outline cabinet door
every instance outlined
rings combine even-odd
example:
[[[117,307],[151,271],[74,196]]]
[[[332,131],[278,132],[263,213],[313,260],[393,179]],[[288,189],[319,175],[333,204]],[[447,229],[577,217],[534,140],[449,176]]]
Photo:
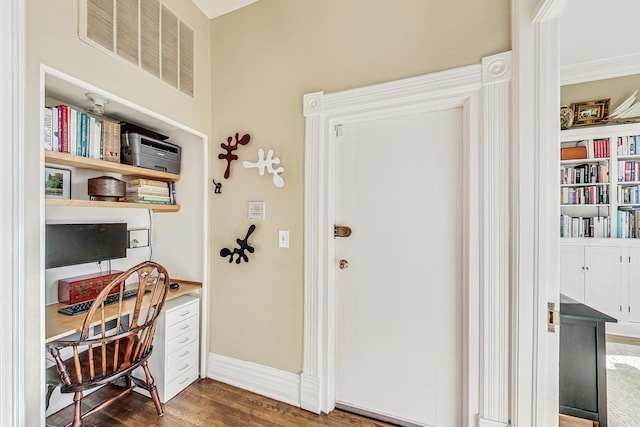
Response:
[[[619,319],[621,316],[621,306],[623,305],[621,289],[621,260],[622,250],[620,247],[594,246],[587,246],[585,249],[585,304],[614,318]]]
[[[584,246],[563,246],[560,247],[560,287],[561,293],[579,302],[584,302],[584,250]]]
[[[640,322],[640,248],[630,248],[629,251],[630,258],[629,259],[629,268],[628,289],[629,301],[628,305],[629,317],[629,321],[634,322]]]

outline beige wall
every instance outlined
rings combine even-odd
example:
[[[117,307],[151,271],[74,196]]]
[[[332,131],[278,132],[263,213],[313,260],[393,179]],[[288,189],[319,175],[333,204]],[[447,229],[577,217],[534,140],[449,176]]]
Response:
[[[216,181],[224,181],[222,194],[212,196],[212,255],[213,283],[211,300],[210,352],[298,373],[302,367],[303,301],[303,233],[304,119],[302,113],[302,98],[305,93],[317,91],[331,92],[398,79],[480,62],[482,57],[510,50],[511,37],[510,0],[429,2],[422,0],[261,0],[250,6],[212,20],[212,107],[211,172]],[[221,248],[234,246],[235,239],[244,236],[250,223],[247,219],[247,201],[266,201],[266,221],[257,223],[257,230],[249,241],[257,248],[247,264],[229,264],[218,255]],[[273,148],[284,169],[285,188],[275,188],[268,176],[259,176],[255,169],[246,170],[240,165],[243,160],[256,161],[258,148]],[[217,159],[220,144],[235,132],[250,133],[252,142],[236,151],[241,159],[233,163],[230,179],[223,180],[225,162]],[[277,229],[290,229],[292,247],[283,250],[277,247]]]
[[[210,102],[210,21],[192,3],[181,0],[162,0],[178,17],[194,29],[196,46],[195,63],[195,97],[191,98],[126,61],[110,56],[83,42],[78,37],[78,0],[27,0],[26,136],[25,157],[26,167],[25,198],[26,294],[31,303],[26,306],[26,367],[41,367],[43,350],[39,337],[45,320],[39,316],[43,303],[43,291],[40,287],[40,220],[44,214],[39,197],[41,179],[38,159],[41,155],[39,144],[39,72],[40,62],[50,66],[208,134],[211,119]],[[27,369],[26,408],[38,408],[44,393],[39,369]],[[30,409],[28,413],[27,425],[40,425],[41,414],[36,410]]]
[[[640,88],[640,74],[627,76],[563,86],[561,88],[561,105],[568,105],[572,103],[593,100],[597,100],[610,98],[610,107],[609,111],[611,112],[636,91]]]

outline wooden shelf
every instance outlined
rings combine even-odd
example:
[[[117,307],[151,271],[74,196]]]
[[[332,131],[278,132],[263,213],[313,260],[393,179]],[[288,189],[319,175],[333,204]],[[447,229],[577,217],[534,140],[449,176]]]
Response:
[[[128,176],[136,176],[165,181],[173,181],[178,182],[181,175],[144,168],[118,163],[88,158],[74,155],[67,153],[45,150],[45,162],[81,168],[117,173]]]
[[[48,198],[45,205],[52,206],[90,207],[111,208],[137,208],[150,209],[156,212],[178,212],[180,209],[180,205],[174,204],[159,204],[155,203],[151,204],[147,203],[115,202],[72,199],[58,199]]]

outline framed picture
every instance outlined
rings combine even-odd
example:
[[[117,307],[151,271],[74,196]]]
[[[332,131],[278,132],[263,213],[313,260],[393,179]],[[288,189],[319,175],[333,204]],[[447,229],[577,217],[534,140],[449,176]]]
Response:
[[[593,125],[605,119],[608,115],[610,99],[602,99],[604,100],[599,100],[580,102],[572,104],[573,110],[573,126],[580,126]]]
[[[147,228],[137,228],[133,229],[128,229],[128,239],[129,241],[128,248],[133,249],[133,248],[148,247],[149,245],[149,238],[150,230]]]
[[[67,199],[71,199],[71,171],[66,169],[62,169],[49,167],[45,167],[44,181],[45,197],[50,198]]]

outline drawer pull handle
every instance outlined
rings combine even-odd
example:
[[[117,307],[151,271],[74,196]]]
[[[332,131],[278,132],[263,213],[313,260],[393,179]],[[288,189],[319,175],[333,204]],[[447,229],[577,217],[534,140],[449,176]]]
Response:
[[[188,381],[189,379],[189,377],[184,378],[181,382],[180,380],[179,384],[181,385]]]
[[[184,339],[179,342],[181,344],[186,342],[190,340],[188,339],[190,338],[186,337]]]
[[[182,317],[187,315],[191,313],[189,311],[185,311],[181,313],[180,316]]]
[[[189,351],[185,351],[185,352],[179,355],[179,359],[180,358],[187,356],[190,352]]]
[[[189,328],[191,326],[187,324],[188,325],[183,325],[183,326],[178,329],[181,330],[181,331]]]
[[[186,365],[179,369],[179,371],[183,371],[189,367],[189,364],[186,364]]]

